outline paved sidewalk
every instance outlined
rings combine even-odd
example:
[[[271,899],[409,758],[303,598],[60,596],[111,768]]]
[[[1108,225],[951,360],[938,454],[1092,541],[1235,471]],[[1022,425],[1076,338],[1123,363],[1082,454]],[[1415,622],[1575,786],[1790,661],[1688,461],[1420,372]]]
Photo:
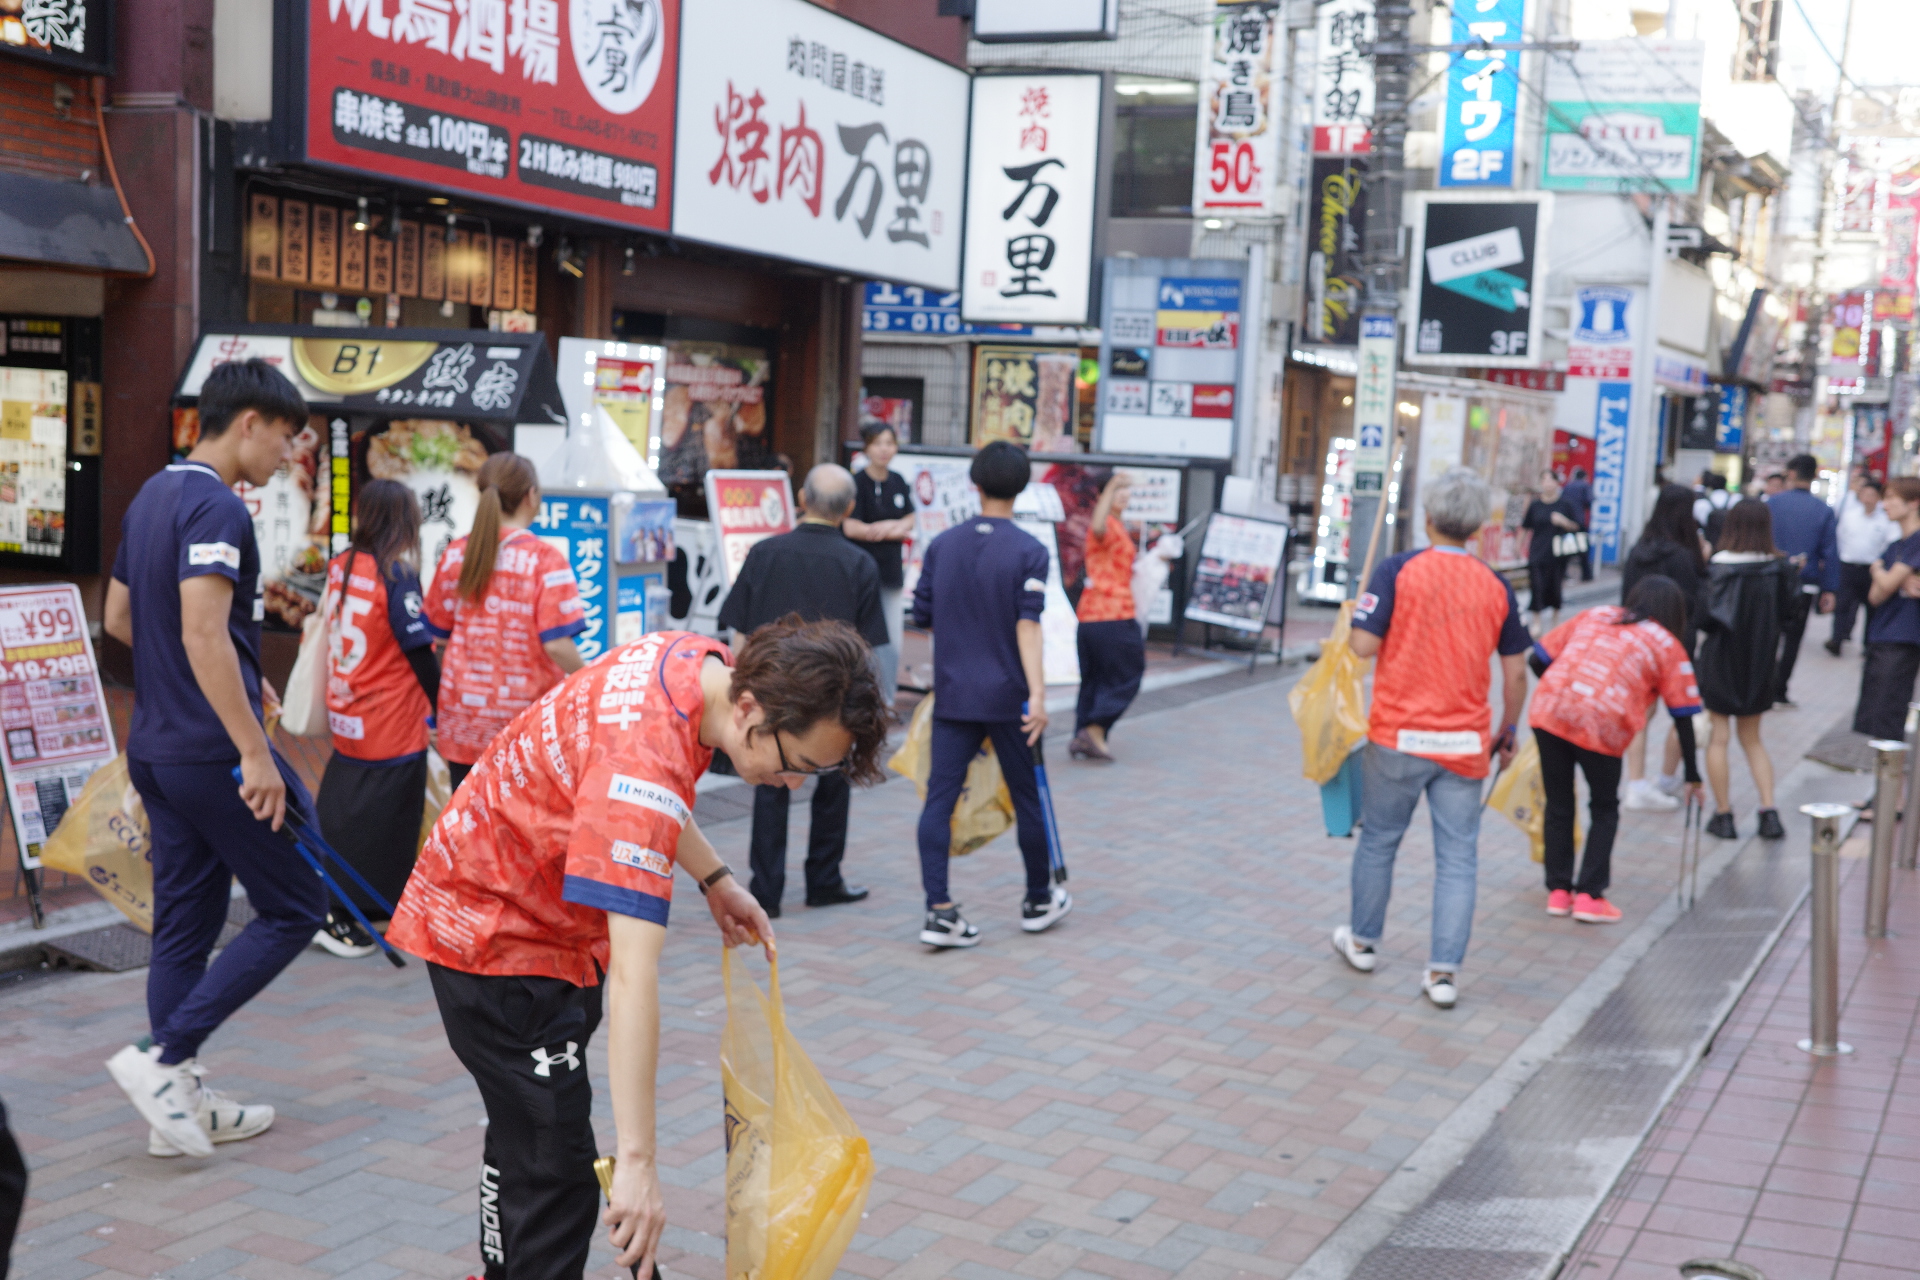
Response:
[[[1289,1275],[1630,933],[1546,918],[1523,835],[1495,819],[1484,830],[1477,929],[1458,1009],[1441,1013],[1420,998],[1432,856],[1424,822],[1409,834],[1379,973],[1359,976],[1332,957],[1325,933],[1346,915],[1349,842],[1325,837],[1314,789],[1302,781],[1283,679],[1188,688],[1209,699],[1123,721],[1113,737],[1118,766],[1070,765],[1056,747],[1053,780],[1078,907],[1056,931],[1029,938],[1014,926],[1022,876],[1009,838],[957,866],[954,889],[986,936],[974,952],[928,954],[914,940],[920,913],[912,787],[898,781],[856,797],[848,873],[875,890],[868,904],[815,911],[792,905],[779,927],[792,1026],[874,1145],[879,1173],[844,1273],[862,1276],[1144,1280]],[[34,1280],[155,1275],[290,1280],[458,1277],[476,1268],[474,1182],[483,1118],[471,1083],[446,1048],[422,969],[307,954],[207,1046],[216,1086],[282,1109],[273,1132],[202,1161],[149,1159],[141,1126],[100,1065],[145,1027],[142,974],[41,978],[0,999],[0,1082],[35,1174],[15,1266]],[[663,965],[661,1156],[671,1222],[663,1264],[676,1277],[722,1275],[720,1094],[715,1052],[724,1010],[713,938],[696,896],[685,892]],[[1678,818],[1628,813],[1616,865],[1615,901],[1636,922],[1670,891]],[[1767,735],[1784,765],[1828,726],[1856,671],[1809,646],[1795,691],[1813,710],[1770,716]],[[731,862],[744,868],[747,823],[733,820],[712,832]],[[1753,801],[1742,780],[1738,811],[1751,831]]]
[[[1895,870],[1889,938],[1871,943],[1862,934],[1866,880],[1865,837],[1859,835],[1843,849],[1840,940],[1841,1036],[1856,1052],[1834,1059],[1815,1059],[1795,1046],[1809,1031],[1809,918],[1804,907],[1741,1001],[1696,1072],[1672,1102],[1562,1273],[1573,1280],[1672,1280],[1678,1263],[1695,1258],[1733,1258],[1760,1269],[1768,1280],[1892,1280],[1920,1273],[1920,1094],[1906,1094],[1920,1079],[1915,1040],[1920,1024],[1920,875]]]

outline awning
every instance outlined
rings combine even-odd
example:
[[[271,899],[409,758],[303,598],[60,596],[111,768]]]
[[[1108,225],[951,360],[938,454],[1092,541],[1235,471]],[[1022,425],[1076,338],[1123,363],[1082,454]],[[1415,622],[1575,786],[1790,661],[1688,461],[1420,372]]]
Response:
[[[250,325],[202,334],[177,388],[176,400],[193,401],[211,370],[218,364],[260,357],[287,375],[310,406],[334,407],[386,417],[422,417],[505,423],[566,424],[565,412],[544,334],[461,330]]]
[[[11,174],[0,175],[0,258],[141,275],[149,269],[147,259],[126,221],[113,187]]]

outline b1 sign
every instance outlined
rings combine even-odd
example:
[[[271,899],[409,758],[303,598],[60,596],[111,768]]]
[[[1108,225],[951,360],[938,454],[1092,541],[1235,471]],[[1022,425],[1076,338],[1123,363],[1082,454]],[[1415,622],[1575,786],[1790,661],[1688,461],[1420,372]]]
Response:
[[[295,50],[281,50],[281,63],[293,65],[305,106],[304,150],[307,160],[438,190],[456,190],[493,201],[665,231],[672,197],[676,58],[681,16],[677,0],[294,0]]]
[[[689,6],[684,15],[676,146],[690,167],[674,193],[673,232],[686,238],[945,291],[959,288],[969,78],[964,72],[802,0],[730,0]]]
[[[1038,75],[983,75],[974,77],[969,138],[965,268],[961,293],[961,314],[970,321],[1081,324],[1088,318],[1101,109],[1101,76],[1096,73],[1050,73]]]

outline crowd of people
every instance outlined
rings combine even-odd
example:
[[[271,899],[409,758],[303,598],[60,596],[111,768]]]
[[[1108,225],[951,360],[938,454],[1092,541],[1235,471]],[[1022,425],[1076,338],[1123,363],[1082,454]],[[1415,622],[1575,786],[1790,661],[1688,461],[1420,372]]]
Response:
[[[543,502],[536,468],[510,452],[486,460],[472,530],[447,546],[423,588],[418,504],[406,485],[373,480],[357,492],[349,545],[330,562],[320,608],[331,755],[316,797],[273,749],[267,728],[277,696],[260,668],[260,554],[235,482],[264,483],[282,463],[307,410],[285,377],[257,360],[217,367],[200,394],[200,442],[135,497],[105,604],[105,629],[133,650],[137,683],[128,768],[151,822],[155,892],[148,1035],[113,1056],[108,1069],[149,1125],[150,1154],[202,1156],[272,1125],[272,1108],[225,1098],[202,1081],[200,1044],[312,943],[355,957],[385,942],[423,959],[451,1047],[477,1083],[487,1112],[481,1248],[489,1278],[580,1275],[595,1222],[606,1225],[624,1266],[648,1266],[665,1223],[653,1149],[661,949],[677,870],[693,879],[725,944],[775,947],[793,791],[813,784],[804,899],[810,909],[860,903],[870,895],[843,875],[852,786],[874,782],[891,728],[905,620],[935,635],[927,775],[917,837],[924,903],[918,939],[931,948],[976,947],[984,931],[963,913],[952,883],[952,817],[972,763],[990,743],[1010,800],[1026,882],[1016,917],[1025,933],[1049,930],[1074,908],[1052,871],[1039,751],[1048,723],[1041,623],[1050,554],[1012,515],[1033,467],[1013,444],[988,444],[970,463],[981,510],[927,542],[909,601],[901,552],[916,523],[888,427],[868,430],[858,472],[823,463],[806,474],[798,527],[753,546],[718,614],[729,641],[688,631],[651,632],[587,665],[574,642],[586,627],[579,587],[565,557],[532,532]],[[1759,794],[1758,835],[1782,836],[1761,717],[1787,700],[1795,653],[1813,610],[1835,615],[1827,649],[1838,652],[1865,611],[1859,731],[1897,738],[1920,660],[1920,480],[1859,477],[1837,512],[1811,494],[1815,461],[1800,456],[1765,500],[1665,485],[1623,566],[1622,602],[1561,617],[1566,573],[1591,574],[1586,477],[1544,477],[1521,522],[1531,533],[1529,610],[1503,578],[1466,548],[1488,520],[1493,494],[1478,474],[1457,468],[1424,487],[1425,546],[1381,560],[1355,603],[1349,646],[1376,663],[1349,920],[1333,932],[1333,948],[1357,971],[1377,968],[1399,846],[1424,795],[1435,833],[1432,933],[1421,988],[1436,1006],[1454,1006],[1472,932],[1484,781],[1516,758],[1524,715],[1544,791],[1545,911],[1595,925],[1623,918],[1607,896],[1620,809],[1670,809],[1711,792],[1714,835],[1735,837],[1728,758],[1737,737]],[[1086,531],[1085,579],[1077,599],[1080,688],[1069,752],[1088,763],[1113,762],[1111,732],[1139,692],[1146,660],[1125,474],[1104,479]],[[713,768],[754,787],[749,881],[737,879],[694,820],[698,781]],[[602,1213],[583,1049],[606,1018],[617,1165]],[[367,885],[338,903],[288,845],[288,829],[316,826]],[[214,958],[233,878],[247,891],[255,918]],[[449,765],[451,796],[423,836],[430,751]],[[1647,728],[1662,703],[1674,721],[1658,776],[1646,777]],[[1590,793],[1584,849],[1577,838],[1576,774]],[[1692,718],[1704,710],[1710,727],[1702,779]],[[1501,714],[1494,717],[1488,672],[1497,659]]]

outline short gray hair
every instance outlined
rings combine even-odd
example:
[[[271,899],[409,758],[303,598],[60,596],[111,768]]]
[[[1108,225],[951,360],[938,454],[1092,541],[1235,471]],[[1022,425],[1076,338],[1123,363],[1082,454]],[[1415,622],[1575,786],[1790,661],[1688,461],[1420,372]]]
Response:
[[[1424,515],[1436,530],[1448,537],[1463,540],[1471,537],[1487,522],[1492,506],[1492,488],[1477,472],[1465,467],[1454,467],[1429,484],[1423,497]]]
[[[810,470],[804,483],[803,498],[807,514],[822,520],[838,520],[847,515],[855,500],[855,484],[851,473],[837,464],[819,464]]]

